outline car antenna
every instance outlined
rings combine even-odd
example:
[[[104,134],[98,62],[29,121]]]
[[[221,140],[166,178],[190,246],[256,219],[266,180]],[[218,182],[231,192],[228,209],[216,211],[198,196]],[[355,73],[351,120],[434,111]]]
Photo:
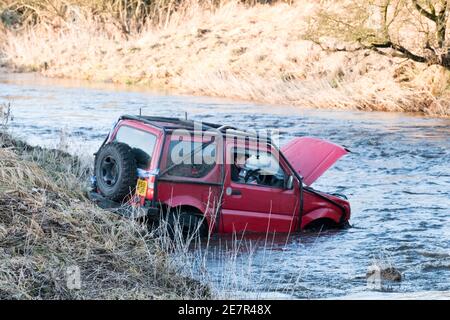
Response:
[[[139,108],[139,117],[143,116],[142,115],[142,108]]]
[[[186,122],[188,119],[188,115],[186,111],[184,112],[185,118]]]

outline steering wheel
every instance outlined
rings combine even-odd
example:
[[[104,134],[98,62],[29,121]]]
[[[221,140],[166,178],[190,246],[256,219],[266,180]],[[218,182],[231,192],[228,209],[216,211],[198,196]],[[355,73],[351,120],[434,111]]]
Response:
[[[255,169],[249,169],[246,174],[244,178],[244,181],[246,184],[251,177],[257,178],[256,179],[258,183],[258,179],[260,170],[259,168]]]
[[[261,185],[267,185],[268,183],[267,184],[268,175],[264,175],[258,174],[256,178],[257,183]]]

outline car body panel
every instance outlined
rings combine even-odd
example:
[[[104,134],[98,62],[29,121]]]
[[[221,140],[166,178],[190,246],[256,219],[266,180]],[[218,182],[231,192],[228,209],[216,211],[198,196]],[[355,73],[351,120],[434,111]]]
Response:
[[[300,206],[299,201],[299,186],[297,181],[295,187],[290,190],[277,187],[264,186],[255,184],[238,183],[231,180],[230,165],[226,165],[225,171],[224,192],[221,218],[222,232],[226,233],[239,231],[256,232],[291,232],[296,228],[298,221],[298,214]],[[246,148],[250,150],[256,147],[241,142],[234,142],[226,141],[226,152],[228,157],[233,148]],[[285,173],[289,176],[290,172],[288,166],[281,161],[280,165]],[[269,147],[266,151],[274,153],[279,151]],[[228,190],[241,194],[229,194]]]
[[[348,153],[347,149],[343,147],[327,141],[310,137],[301,137],[293,139],[281,148],[281,151],[291,164],[296,171],[303,177],[303,183],[309,186],[315,181],[340,158],[344,155]]]
[[[327,219],[332,220],[336,225],[340,224],[342,213],[341,213],[333,208],[325,207],[320,207],[304,215],[303,214],[301,228],[303,229],[309,225],[307,224],[309,224],[319,219]]]
[[[162,180],[158,182],[158,196],[157,201],[159,205],[163,205],[169,208],[175,208],[185,206],[196,208],[198,212],[204,215],[208,224],[211,228],[215,227],[216,217],[220,200],[221,187],[216,185],[194,184],[187,182],[174,182]]]

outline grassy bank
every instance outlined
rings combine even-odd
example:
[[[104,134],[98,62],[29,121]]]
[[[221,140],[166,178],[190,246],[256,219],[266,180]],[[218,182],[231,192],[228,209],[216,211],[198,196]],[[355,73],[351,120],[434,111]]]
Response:
[[[310,22],[318,13],[324,2],[299,0],[292,3],[278,2],[271,4],[243,4],[230,0],[221,3],[188,1],[177,2],[177,10],[167,14],[168,7],[151,17],[153,22],[129,19],[129,24],[118,23],[114,15],[94,14],[78,6],[69,7],[63,17],[55,15],[24,26],[19,30],[5,29],[0,36],[4,38],[0,46],[7,65],[19,71],[38,71],[50,77],[66,77],[132,84],[143,84],[153,88],[173,91],[178,93],[227,97],[268,103],[293,105],[304,107],[363,110],[414,112],[436,116],[450,116],[449,71],[441,67],[414,62],[391,54],[382,54],[355,47],[354,44],[331,39],[332,48],[326,48],[309,39]],[[337,7],[344,16],[346,9]]]
[[[209,296],[208,288],[179,274],[171,263],[157,240],[151,237],[146,228],[130,220],[122,219],[91,204],[85,197],[85,183],[89,170],[77,158],[60,151],[31,147],[0,132],[0,299],[160,299],[183,298],[204,298]],[[78,273],[80,282],[76,279]]]

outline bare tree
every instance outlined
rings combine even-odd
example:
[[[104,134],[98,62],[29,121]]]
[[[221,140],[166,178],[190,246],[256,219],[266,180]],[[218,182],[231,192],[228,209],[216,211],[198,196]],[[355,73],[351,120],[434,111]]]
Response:
[[[386,48],[392,53],[422,63],[440,65],[450,70],[450,47],[447,38],[447,28],[450,6],[447,0],[374,0],[370,1],[356,0],[351,3],[342,1],[340,10],[330,10],[324,7],[319,11],[316,17],[311,20],[309,30],[304,36],[324,47],[323,37],[332,37],[359,44],[358,49],[370,49],[382,54],[387,54]],[[346,48],[332,48],[328,47],[325,49],[338,50],[349,50]]]

